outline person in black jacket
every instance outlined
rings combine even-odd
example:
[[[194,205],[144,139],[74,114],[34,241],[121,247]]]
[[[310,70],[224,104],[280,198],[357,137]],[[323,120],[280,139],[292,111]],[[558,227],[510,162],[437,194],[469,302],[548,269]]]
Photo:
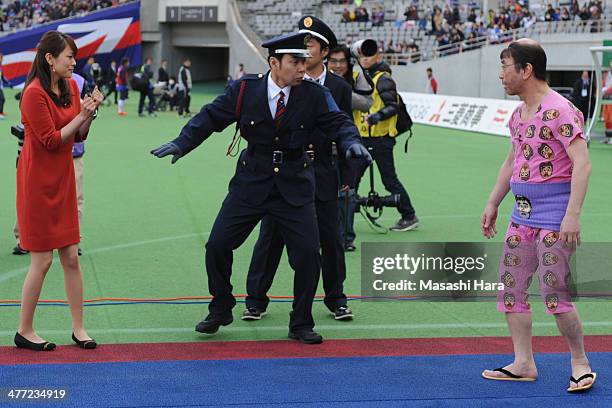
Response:
[[[583,114],[585,121],[592,116],[595,106],[595,94],[589,73],[588,71],[583,71],[581,77],[577,79],[574,84],[571,99],[575,105]]]
[[[213,297],[207,317],[196,326],[196,331],[209,334],[233,322],[232,310],[236,303],[231,282],[233,251],[242,245],[259,222],[267,215],[279,226],[287,248],[290,264],[295,269],[293,310],[290,315],[289,338],[308,344],[318,344],[324,340],[313,329],[312,305],[318,281],[320,265],[319,240],[315,208],[315,175],[311,159],[305,150],[313,135],[320,130],[324,137],[335,141],[340,155],[347,158],[371,158],[361,142],[357,130],[347,114],[339,110],[328,89],[313,81],[303,80],[306,59],[309,55],[305,45],[311,35],[304,33],[296,33],[270,40],[262,45],[270,50],[268,59],[271,69],[268,74],[246,75],[227,88],[225,92],[203,108],[185,125],[176,139],[150,152],[157,157],[172,155],[172,164],[199,146],[214,132],[219,132],[238,120],[241,136],[248,141],[248,146],[240,154],[235,174],[230,182],[229,190],[210,233],[205,256],[209,290]],[[240,100],[240,110],[238,115],[236,106]]]
[[[117,62],[112,60],[109,67],[106,71],[106,77],[105,81],[107,86],[107,92],[105,96],[108,104],[110,105],[110,98],[108,98],[112,93],[114,96],[114,104],[117,105],[117,95],[118,97],[117,88]]]
[[[409,231],[419,227],[419,222],[409,196],[397,175],[394,162],[393,149],[396,143],[397,130],[395,126],[398,113],[398,98],[395,81],[391,78],[391,71],[389,67],[382,59],[382,54],[379,52],[373,56],[369,57],[364,56],[360,57],[360,63],[372,79],[375,85],[372,105],[368,111],[354,110],[354,119],[366,147],[371,150],[372,156],[375,161],[385,188],[389,193],[399,195],[399,203],[398,210],[402,217],[389,229],[393,231]]]
[[[152,67],[153,60],[149,57],[147,57],[144,64],[141,68],[140,72],[141,72],[143,76],[143,80],[145,83],[142,89],[139,89],[140,98],[139,96],[138,114],[141,118],[145,116],[143,112],[144,110],[145,98],[148,98],[149,102],[147,109],[149,116],[156,116],[155,112],[156,106],[155,97],[153,93],[153,86],[150,81],[153,79],[154,73]]]
[[[338,157],[331,139],[320,131],[312,133],[306,149],[314,159],[315,179],[315,204],[322,257],[321,261],[323,284],[325,295],[324,302],[336,320],[350,320],[354,315],[348,307],[346,296],[343,292],[343,285],[346,278],[346,268],[343,242],[338,225]],[[265,217],[262,221],[258,240],[254,248],[247,279],[247,289],[246,308],[242,316],[242,320],[260,320],[265,313],[269,302],[267,293],[271,286],[280,262],[284,246],[284,242],[280,227],[274,221],[272,217]],[[331,48],[337,47],[337,40],[332,30],[320,20],[311,16],[304,16],[299,23],[300,32],[311,33],[312,37],[307,46],[311,56],[306,61],[306,78],[325,86],[329,89],[338,107],[348,115],[352,115],[351,94],[351,87],[343,78],[328,71],[323,63]]]
[[[170,78],[167,69],[167,60],[162,60],[160,66],[158,70],[158,82],[164,82],[168,84]]]

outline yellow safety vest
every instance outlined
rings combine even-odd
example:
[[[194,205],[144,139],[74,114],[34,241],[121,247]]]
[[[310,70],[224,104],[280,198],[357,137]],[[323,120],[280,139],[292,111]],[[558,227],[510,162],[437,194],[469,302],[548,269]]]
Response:
[[[353,114],[354,122],[358,129],[361,137],[377,137],[388,136],[395,137],[398,133],[396,127],[397,119],[398,115],[397,114],[370,127],[367,120],[367,116],[377,112],[385,106],[376,88],[377,83],[381,76],[388,73],[380,71],[375,74],[373,79],[374,87],[373,98],[373,102],[368,112],[353,110]],[[356,81],[358,73],[353,72],[353,76]],[[370,128],[370,133],[368,130]]]

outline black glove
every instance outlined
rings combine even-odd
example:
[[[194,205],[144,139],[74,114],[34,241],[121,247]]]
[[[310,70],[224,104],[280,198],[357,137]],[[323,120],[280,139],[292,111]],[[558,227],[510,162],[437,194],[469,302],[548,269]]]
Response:
[[[151,154],[159,158],[164,157],[168,155],[173,155],[171,162],[171,164],[177,163],[175,162],[182,157],[182,153],[179,148],[175,143],[169,142],[155,149],[150,151]]]
[[[381,117],[379,113],[375,113],[373,114],[368,116],[368,117],[367,121],[369,125],[374,125],[380,122],[382,118]]]
[[[355,143],[350,145],[346,152],[346,159],[357,159],[362,158],[366,160],[369,165],[372,161],[372,157],[366,148],[360,143]]]

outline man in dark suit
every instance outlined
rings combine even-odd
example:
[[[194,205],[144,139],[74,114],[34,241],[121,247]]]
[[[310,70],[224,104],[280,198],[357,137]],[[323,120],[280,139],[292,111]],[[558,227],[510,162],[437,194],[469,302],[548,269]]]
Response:
[[[348,308],[346,296],[343,292],[343,284],[346,277],[346,270],[343,243],[338,226],[338,182],[337,157],[333,152],[334,146],[331,138],[318,130],[311,135],[307,148],[314,160],[316,187],[315,204],[322,257],[321,264],[323,283],[326,296],[324,302],[336,320],[350,320],[353,316],[352,311]],[[246,308],[241,319],[255,321],[265,315],[269,300],[267,293],[271,286],[283,252],[284,244],[280,228],[271,217],[265,217],[262,221],[258,240],[254,248],[247,279],[247,289]],[[341,77],[327,71],[324,62],[330,49],[337,47],[337,40],[332,30],[323,21],[311,16],[304,16],[299,23],[299,31],[313,35],[307,45],[311,55],[306,61],[306,78],[327,87],[341,110],[352,116],[351,86]]]
[[[371,158],[361,143],[357,130],[347,114],[340,111],[327,89],[313,81],[303,81],[305,70],[305,60],[309,55],[306,45],[311,35],[304,33],[298,33],[273,39],[262,45],[270,50],[268,60],[271,70],[265,75],[246,75],[226,89],[225,93],[206,106],[185,125],[176,139],[150,152],[158,157],[173,155],[172,163],[196,148],[214,132],[219,132],[237,120],[242,137],[248,141],[248,146],[240,154],[235,175],[230,182],[228,194],[223,203],[206,244],[206,264],[209,290],[213,297],[209,307],[209,315],[195,327],[197,332],[214,333],[221,327],[233,322],[232,309],[236,304],[230,279],[232,271],[233,251],[241,245],[264,216],[270,216],[279,227],[288,249],[290,262],[295,271],[293,310],[290,316],[289,337],[307,344],[322,343],[322,337],[313,330],[312,305],[317,286],[320,266],[319,241],[314,201],[315,183],[312,161],[304,149],[316,128],[337,142],[339,153],[348,158]]]

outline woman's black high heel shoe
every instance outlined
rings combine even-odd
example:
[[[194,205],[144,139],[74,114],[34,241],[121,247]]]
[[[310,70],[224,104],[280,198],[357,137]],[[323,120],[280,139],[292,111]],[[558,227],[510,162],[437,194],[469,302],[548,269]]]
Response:
[[[14,341],[15,345],[19,348],[23,348],[32,350],[37,351],[51,351],[55,349],[56,345],[50,342],[36,343],[30,341],[17,332],[15,335]]]
[[[73,332],[72,336],[72,339],[80,348],[85,349],[94,349],[98,346],[97,345],[96,341],[92,339],[82,341],[77,339]]]

